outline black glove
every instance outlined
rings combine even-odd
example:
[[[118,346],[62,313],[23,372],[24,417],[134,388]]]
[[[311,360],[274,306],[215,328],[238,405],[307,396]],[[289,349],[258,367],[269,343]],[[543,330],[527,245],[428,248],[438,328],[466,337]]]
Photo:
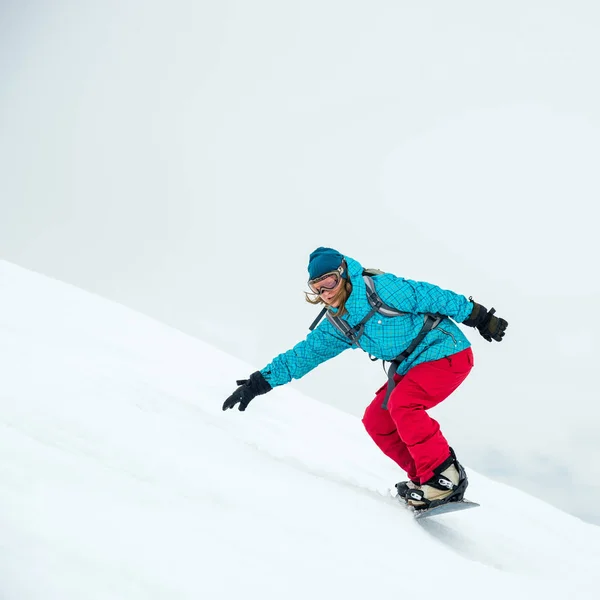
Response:
[[[468,319],[463,322],[464,325],[477,328],[482,337],[489,342],[495,341],[500,342],[505,335],[505,331],[508,325],[507,321],[501,318],[494,316],[495,311],[494,307],[488,311],[485,307],[469,299],[474,303],[474,307]]]
[[[244,411],[252,399],[259,395],[269,392],[272,388],[259,371],[251,374],[248,380],[236,380],[238,387],[232,395],[227,398],[222,407],[224,411],[235,407],[239,402],[238,411]]]

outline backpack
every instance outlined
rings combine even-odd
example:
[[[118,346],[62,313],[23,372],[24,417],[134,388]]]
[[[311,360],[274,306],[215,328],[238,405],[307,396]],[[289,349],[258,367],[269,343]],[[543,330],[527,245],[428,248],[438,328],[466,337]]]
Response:
[[[384,303],[376,291],[373,277],[385,273],[377,269],[364,269],[362,275],[367,289],[367,297],[371,310],[358,324],[352,327],[345,321],[331,313],[325,306],[309,328],[312,332],[321,320],[325,316],[335,329],[342,334],[351,346],[355,345],[360,348],[360,339],[364,333],[365,325],[376,313],[388,317],[395,317],[410,314],[394,308]],[[443,315],[428,313],[423,313],[424,321],[422,328],[405,350],[391,361],[387,374],[388,378],[388,388],[382,405],[382,409],[387,409],[388,400],[396,384],[394,376],[401,363],[408,358],[425,337],[428,332],[437,327],[443,318]],[[378,360],[369,354],[369,358],[374,361]]]

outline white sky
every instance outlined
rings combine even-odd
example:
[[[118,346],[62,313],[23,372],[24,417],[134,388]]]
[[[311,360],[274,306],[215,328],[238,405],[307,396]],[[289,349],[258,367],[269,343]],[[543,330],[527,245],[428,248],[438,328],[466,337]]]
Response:
[[[390,496],[389,488],[399,476],[398,468],[378,451],[356,418],[290,389],[255,399],[245,413],[221,410],[222,398],[229,390],[228,382],[250,366],[202,342],[116,304],[0,260],[0,361],[4,368],[0,396],[0,475],[1,587],[3,600],[198,599],[313,599],[384,597],[398,590],[409,596],[438,592],[449,600],[563,598],[596,599],[599,583],[600,529],[470,469],[469,496],[481,502],[481,508],[418,522]]]
[[[600,52],[600,10],[596,2],[503,2],[502,7],[480,2],[254,2],[122,2],[3,2],[0,11],[0,255],[7,260],[99,293],[225,349],[258,369],[303,337],[315,311],[302,301],[308,253],[318,245],[331,245],[365,264],[469,294],[510,321],[506,342],[493,346],[473,337],[477,368],[461,389],[435,412],[459,457],[483,473],[500,478],[600,524],[600,509],[588,498],[600,493],[599,401],[595,375],[600,327],[592,315],[600,300],[595,260],[599,253],[595,209],[599,196],[600,83],[595,73]],[[360,353],[345,354],[291,386],[359,417],[385,376]]]

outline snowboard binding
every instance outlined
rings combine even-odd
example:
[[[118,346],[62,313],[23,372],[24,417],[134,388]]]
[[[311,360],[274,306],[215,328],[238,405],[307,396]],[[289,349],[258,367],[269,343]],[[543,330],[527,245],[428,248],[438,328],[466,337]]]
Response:
[[[454,452],[451,448],[449,458],[436,468],[433,477],[419,486],[414,481],[399,482],[396,486],[399,498],[416,511],[427,510],[439,506],[453,502],[459,502],[463,501],[465,492],[468,485],[468,478],[464,469],[457,460]],[[443,493],[442,497],[434,498],[426,498],[426,492],[422,486],[427,486]],[[458,483],[456,483],[446,475],[451,467],[455,468],[458,474]],[[451,492],[446,495],[443,492]]]
[[[459,473],[459,480],[458,484],[454,484],[450,479],[440,474],[435,476],[425,484],[441,491],[451,490],[450,494],[440,499],[436,499],[430,500],[426,498],[424,490],[421,488],[410,489],[405,496],[405,501],[410,505],[414,507],[415,511],[426,510],[445,504],[452,502],[459,502],[463,500],[466,489],[468,485],[468,479],[464,468],[457,462],[456,467]]]

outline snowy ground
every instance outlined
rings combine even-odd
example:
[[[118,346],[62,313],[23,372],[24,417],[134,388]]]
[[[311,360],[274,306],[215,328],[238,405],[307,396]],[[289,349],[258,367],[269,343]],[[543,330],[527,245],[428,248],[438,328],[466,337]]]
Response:
[[[185,599],[306,599],[412,597],[438,593],[449,598],[597,598],[600,585],[600,530],[507,486],[501,485],[470,471],[469,497],[482,503],[480,508],[419,523],[389,495],[388,488],[403,475],[371,444],[357,419],[284,387],[253,402],[246,413],[221,411],[221,404],[239,379],[262,365],[246,365],[204,343],[115,304],[0,261],[0,596],[2,600]]]

